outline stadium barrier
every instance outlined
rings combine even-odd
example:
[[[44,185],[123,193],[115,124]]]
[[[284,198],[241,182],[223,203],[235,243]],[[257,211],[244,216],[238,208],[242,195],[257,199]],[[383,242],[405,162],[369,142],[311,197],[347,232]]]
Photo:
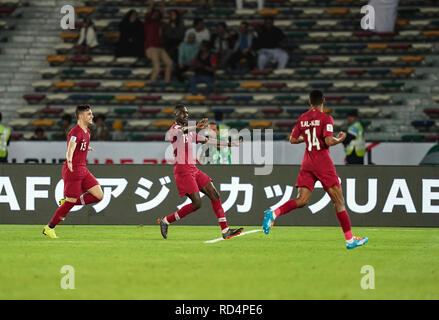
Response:
[[[395,166],[336,166],[337,172],[340,176],[347,207],[353,226],[439,226],[439,171],[437,167]],[[178,196],[171,165],[146,165],[90,165],[89,169],[98,179],[104,192],[104,197],[102,201],[92,206],[80,207],[76,205],[63,224],[117,224],[144,225],[155,224],[157,218],[172,213],[189,199]],[[223,206],[230,225],[261,225],[264,210],[271,206],[275,207],[297,195],[295,184],[300,168],[294,165],[276,165],[270,175],[254,175],[254,165],[212,165],[214,166],[198,166],[212,178],[216,187],[220,193]],[[5,164],[0,166],[0,224],[46,224],[56,210],[58,201],[63,197],[63,182],[61,178],[61,165],[45,165]],[[278,225],[338,226],[331,200],[318,182],[307,207],[284,216],[275,223]],[[210,202],[205,195],[202,199],[203,204],[200,210],[181,220],[177,224],[200,225],[217,225],[216,218],[212,211]]]
[[[123,164],[164,163],[173,156],[172,148],[169,142],[101,142],[92,141],[91,146],[97,151],[88,153],[88,162],[95,164]],[[293,145],[286,141],[274,141],[267,147],[272,148],[266,153],[264,143],[254,143],[244,142],[240,148],[232,148],[232,164],[259,164],[264,163],[283,164],[295,165],[301,163],[304,154],[305,144]],[[423,158],[436,143],[382,143],[376,144],[368,142],[368,146],[374,145],[372,151],[366,156],[365,163],[371,162],[378,165],[419,165]],[[14,141],[9,148],[9,162],[34,164],[39,163],[61,163],[65,162],[66,143],[54,141],[47,142],[31,141]],[[342,143],[330,148],[331,157],[336,165],[344,165],[345,154]],[[259,156],[258,151],[262,148]]]

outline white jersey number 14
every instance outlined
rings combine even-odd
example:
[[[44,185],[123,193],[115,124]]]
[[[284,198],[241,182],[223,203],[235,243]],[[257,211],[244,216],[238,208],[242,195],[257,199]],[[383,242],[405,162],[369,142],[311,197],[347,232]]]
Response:
[[[307,135],[308,145],[308,151],[311,151],[313,146],[315,146],[317,150],[320,150],[320,144],[318,139],[316,135],[316,129],[314,126],[312,133],[311,135],[310,129],[305,130],[305,134]]]

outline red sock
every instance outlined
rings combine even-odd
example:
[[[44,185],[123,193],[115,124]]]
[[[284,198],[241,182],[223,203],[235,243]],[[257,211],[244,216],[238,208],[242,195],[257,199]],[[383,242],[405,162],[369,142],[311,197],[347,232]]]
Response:
[[[349,216],[346,210],[344,210],[344,211],[336,213],[337,218],[339,221],[341,226],[344,233],[345,239],[348,240],[352,239],[353,235],[351,229],[351,225]]]
[[[222,206],[221,201],[218,197],[217,199],[211,201],[212,207],[214,212],[218,219],[218,222],[221,228],[221,230],[228,228],[227,222],[224,211]]]
[[[75,204],[68,201],[65,201],[56,211],[54,215],[48,225],[49,225],[50,228],[54,228],[68,213],[73,207]]]
[[[99,199],[88,193],[83,193],[85,194],[82,194],[78,200],[77,199],[76,205],[85,205],[95,203],[100,201]]]
[[[165,222],[166,220],[169,224],[174,222],[183,218],[194,211],[195,211],[195,209],[191,202],[190,204],[189,204],[186,205],[177,211],[170,215],[165,217]]]
[[[276,216],[277,217],[281,215],[285,214],[295,209],[296,209],[297,205],[296,201],[293,199],[288,201],[287,202],[278,208],[274,210],[274,212]]]

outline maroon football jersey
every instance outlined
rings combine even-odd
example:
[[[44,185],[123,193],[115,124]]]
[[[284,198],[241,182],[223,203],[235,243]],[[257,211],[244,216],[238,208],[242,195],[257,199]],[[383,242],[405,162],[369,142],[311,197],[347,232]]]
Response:
[[[90,141],[90,131],[87,127],[87,132],[85,132],[79,125],[75,125],[70,131],[67,138],[67,145],[71,141],[76,142],[76,147],[73,154],[72,160],[72,164],[73,168],[81,166],[86,166],[87,160],[88,149]]]
[[[168,134],[172,144],[174,152],[175,161],[174,168],[174,172],[180,173],[189,172],[193,170],[197,170],[196,165],[195,167],[196,162],[193,156],[193,149],[192,144],[201,142],[206,140],[206,138],[197,134],[196,132],[190,132],[184,133],[181,131],[182,127],[178,123],[174,123],[169,130]]]
[[[325,136],[333,136],[333,118],[329,115],[315,109],[311,109],[300,116],[291,134],[291,136],[297,139],[300,135],[303,137],[306,144],[305,153],[302,162],[302,169],[317,170],[326,170],[334,167],[330,156],[329,149],[325,142]]]

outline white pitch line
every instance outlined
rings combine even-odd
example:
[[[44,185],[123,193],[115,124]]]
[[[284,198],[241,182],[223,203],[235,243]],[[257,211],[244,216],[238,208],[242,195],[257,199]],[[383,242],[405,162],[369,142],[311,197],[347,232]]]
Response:
[[[236,237],[242,236],[248,234],[258,232],[263,230],[261,229],[254,229],[256,230],[252,230],[244,232],[243,232],[237,236]],[[221,238],[217,238],[217,239],[210,240],[203,242],[206,243],[215,243],[226,239]]]

